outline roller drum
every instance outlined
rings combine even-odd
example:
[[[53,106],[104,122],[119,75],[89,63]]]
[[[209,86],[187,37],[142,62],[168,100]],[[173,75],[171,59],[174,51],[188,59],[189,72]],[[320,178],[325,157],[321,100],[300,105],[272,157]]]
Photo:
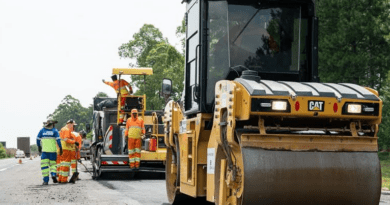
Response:
[[[242,202],[243,205],[277,205],[281,204],[286,205],[301,204],[310,205],[348,204],[359,205],[379,205],[381,190],[381,173],[379,159],[377,153],[367,152],[308,152],[278,151],[266,150],[258,148],[250,148],[244,147],[242,150],[244,166],[244,186]]]

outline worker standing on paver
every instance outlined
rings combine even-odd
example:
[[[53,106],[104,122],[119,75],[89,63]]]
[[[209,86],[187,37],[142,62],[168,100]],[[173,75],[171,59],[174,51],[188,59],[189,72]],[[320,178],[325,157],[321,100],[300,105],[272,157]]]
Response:
[[[51,174],[52,179],[54,183],[58,182],[56,178],[57,171],[56,168],[56,157],[57,159],[56,146],[58,145],[61,154],[63,152],[58,131],[53,125],[58,122],[51,119],[44,123],[44,127],[39,131],[37,138],[37,142],[38,150],[41,156],[41,167],[43,179],[43,185],[48,185],[49,179],[49,175]]]
[[[113,82],[106,82],[103,78],[102,82],[110,86],[115,89],[115,90],[118,95],[118,100],[120,99],[121,110],[120,115],[120,121],[122,124],[124,117],[124,111],[123,111],[125,104],[125,98],[124,97],[128,96],[133,93],[131,85],[125,80],[121,79],[119,82],[116,75],[111,76]],[[130,88],[129,89],[129,91],[128,91],[126,87]]]
[[[129,164],[131,169],[136,168],[134,169],[138,170],[140,165],[141,151],[141,139],[144,138],[145,130],[144,123],[143,119],[139,118],[137,109],[132,109],[131,112],[131,118],[128,119],[126,123],[126,127],[125,134],[128,138],[128,144]]]
[[[59,183],[65,183],[69,182],[67,181],[69,174],[69,168],[71,164],[72,154],[72,150],[74,150],[74,146],[79,144],[75,141],[74,136],[71,132],[73,131],[73,126],[76,125],[75,121],[71,119],[70,118],[65,126],[61,129],[60,133],[61,143],[63,151],[63,154],[61,155],[59,179]]]

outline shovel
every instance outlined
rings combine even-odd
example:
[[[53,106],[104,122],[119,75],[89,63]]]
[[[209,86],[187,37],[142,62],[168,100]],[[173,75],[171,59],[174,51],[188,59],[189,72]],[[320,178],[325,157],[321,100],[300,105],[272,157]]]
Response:
[[[69,182],[74,183],[75,183],[79,175],[79,173],[77,169],[77,166],[78,162],[77,164],[78,152],[78,148],[76,145],[76,172],[74,172],[70,180],[69,181]]]
[[[84,164],[80,162],[80,164],[82,164],[85,168],[88,173],[92,175],[93,175]]]

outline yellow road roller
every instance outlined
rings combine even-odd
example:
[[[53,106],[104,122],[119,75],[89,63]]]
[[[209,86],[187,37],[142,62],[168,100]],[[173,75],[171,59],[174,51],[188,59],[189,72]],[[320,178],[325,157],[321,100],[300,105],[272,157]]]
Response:
[[[377,131],[381,121],[382,103],[378,96],[378,92],[373,89],[349,83],[320,83],[318,75],[318,20],[315,14],[315,6],[312,0],[184,0],[187,6],[186,19],[186,37],[185,86],[181,100],[168,102],[164,110],[165,143],[167,147],[166,168],[166,185],[169,202],[176,204],[188,197],[204,197],[208,201],[220,205],[272,205],[279,204],[320,205],[339,204],[378,205],[381,192],[381,171],[378,156]],[[172,81],[165,78],[162,83],[162,94],[167,97],[172,93]]]

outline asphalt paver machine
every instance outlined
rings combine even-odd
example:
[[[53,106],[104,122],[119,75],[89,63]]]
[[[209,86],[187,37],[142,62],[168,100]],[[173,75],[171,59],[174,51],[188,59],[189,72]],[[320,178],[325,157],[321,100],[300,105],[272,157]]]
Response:
[[[165,142],[167,146],[166,185],[169,202],[179,204],[185,197],[205,197],[207,201],[222,205],[277,204],[313,204],[318,205],[341,204],[378,205],[381,192],[381,170],[377,153],[378,149],[377,138],[378,126],[381,122],[382,102],[378,96],[378,92],[373,89],[349,83],[320,83],[318,76],[318,23],[313,0],[183,0],[187,5],[186,26],[185,88],[181,107],[178,102],[169,101],[164,109]],[[161,92],[168,97],[173,85],[169,79],[164,79]]]
[[[139,171],[156,172],[165,172],[166,145],[164,144],[163,123],[162,125],[163,111],[146,111],[146,95],[139,96],[133,95],[124,96],[118,95],[118,98],[94,98],[94,113],[93,126],[94,132],[93,143],[91,147],[92,156],[91,160],[93,169],[93,178],[100,177],[103,172],[128,172],[133,174],[135,171],[130,169],[127,143],[125,135],[125,128],[127,118],[131,117],[130,113],[132,109],[137,109],[140,116],[144,121],[146,132],[146,138],[142,141],[141,156],[141,165]],[[154,71],[150,68],[129,68],[125,69],[114,68],[112,73],[119,75],[119,80],[126,75],[152,75]],[[146,146],[152,139],[155,144],[155,149],[149,149],[149,146]],[[125,105],[121,106],[121,101],[124,97]],[[120,119],[124,116],[124,120]]]

